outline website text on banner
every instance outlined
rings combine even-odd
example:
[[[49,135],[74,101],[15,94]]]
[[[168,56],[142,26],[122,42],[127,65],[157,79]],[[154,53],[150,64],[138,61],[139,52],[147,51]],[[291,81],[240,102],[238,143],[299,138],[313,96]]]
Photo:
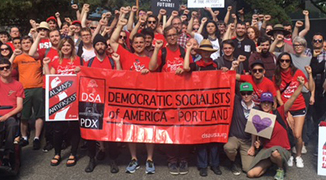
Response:
[[[136,72],[89,69],[82,68],[82,71],[78,74],[79,84],[79,114],[82,138],[103,141],[143,142],[152,143],[193,144],[212,142],[227,142],[230,124],[232,119],[235,87],[235,72],[223,72],[219,71],[199,72],[195,72],[179,76],[172,73],[152,73],[144,75]]]

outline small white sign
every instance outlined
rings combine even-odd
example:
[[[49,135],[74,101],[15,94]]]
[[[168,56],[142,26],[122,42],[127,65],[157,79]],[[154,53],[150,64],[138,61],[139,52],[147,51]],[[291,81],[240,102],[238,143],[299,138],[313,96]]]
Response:
[[[224,8],[225,6],[225,0],[188,0],[187,3],[188,8],[202,8],[206,7],[217,8]]]

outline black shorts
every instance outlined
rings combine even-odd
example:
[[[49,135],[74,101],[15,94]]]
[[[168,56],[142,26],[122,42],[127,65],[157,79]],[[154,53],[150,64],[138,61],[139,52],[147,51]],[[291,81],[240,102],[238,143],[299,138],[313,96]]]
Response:
[[[289,111],[293,117],[298,117],[307,115],[306,114],[306,109],[300,109],[302,110],[290,111]]]

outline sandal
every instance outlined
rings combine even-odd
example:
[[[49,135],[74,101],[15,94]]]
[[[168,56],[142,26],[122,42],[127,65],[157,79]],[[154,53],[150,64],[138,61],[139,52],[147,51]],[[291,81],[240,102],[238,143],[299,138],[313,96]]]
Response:
[[[51,166],[56,166],[60,164],[61,160],[61,156],[60,155],[56,155],[52,158],[51,162]],[[57,162],[52,162],[55,161]]]
[[[67,161],[66,166],[68,167],[75,166],[77,161],[76,156],[72,155],[70,155]],[[68,163],[71,162],[73,163]]]

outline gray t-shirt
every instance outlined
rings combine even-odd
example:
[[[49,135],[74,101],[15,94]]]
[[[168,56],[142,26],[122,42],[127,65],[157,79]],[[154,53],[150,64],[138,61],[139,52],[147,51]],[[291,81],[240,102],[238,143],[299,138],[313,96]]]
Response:
[[[306,70],[305,71],[305,66],[310,66],[311,58],[312,57],[304,57],[298,56],[294,54],[291,54],[291,56],[294,66],[302,71],[305,75],[308,80],[309,76]],[[302,92],[305,92],[306,93],[310,91],[304,86],[302,90]]]

